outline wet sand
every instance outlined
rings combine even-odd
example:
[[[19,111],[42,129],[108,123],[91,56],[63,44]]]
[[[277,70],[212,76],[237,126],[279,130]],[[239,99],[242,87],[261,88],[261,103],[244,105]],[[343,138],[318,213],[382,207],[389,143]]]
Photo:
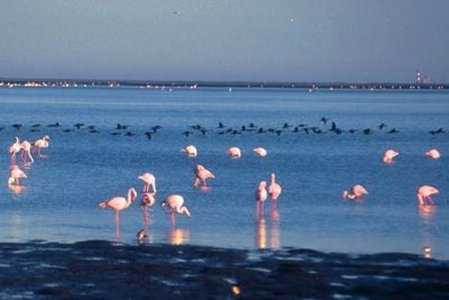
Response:
[[[35,241],[27,243],[0,243],[0,299],[71,299],[138,299],[142,298],[161,299],[172,299],[192,297],[199,299],[230,299],[234,298],[249,299],[394,299],[449,299],[449,262],[430,259],[411,254],[389,253],[359,256],[334,253],[323,253],[311,250],[286,248],[278,251],[252,251],[194,246],[174,246],[159,244],[133,246],[102,241],[88,241],[71,244],[50,243]]]

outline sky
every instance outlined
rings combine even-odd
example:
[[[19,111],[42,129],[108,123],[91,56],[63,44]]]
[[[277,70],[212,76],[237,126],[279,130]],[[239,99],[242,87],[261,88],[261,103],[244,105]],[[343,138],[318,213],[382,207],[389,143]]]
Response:
[[[254,0],[170,0],[159,1],[147,0],[85,0],[69,1],[47,0],[0,0],[0,78],[45,78],[159,80],[261,81],[351,81],[355,82],[380,81],[412,82],[418,69],[430,76],[434,82],[449,82],[449,0],[280,0],[276,1]]]

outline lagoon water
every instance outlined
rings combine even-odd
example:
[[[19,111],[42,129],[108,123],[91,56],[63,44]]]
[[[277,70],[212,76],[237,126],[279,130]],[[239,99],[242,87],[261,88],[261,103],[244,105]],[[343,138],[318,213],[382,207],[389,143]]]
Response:
[[[449,259],[449,134],[431,136],[427,131],[441,127],[449,128],[449,94],[445,91],[319,91],[311,93],[294,89],[236,89],[232,91],[209,88],[193,90],[176,89],[171,92],[163,90],[118,88],[114,89],[91,88],[87,89],[0,89],[0,127],[6,126],[0,133],[0,179],[0,242],[23,242],[36,239],[63,242],[97,239],[114,240],[114,212],[97,207],[98,202],[117,195],[125,195],[129,187],[143,188],[138,175],[149,170],[157,177],[158,203],[151,213],[150,243],[180,243],[249,249],[262,248],[294,247],[355,253],[396,252],[420,253],[423,246],[431,247],[433,257]],[[7,149],[15,136],[25,139],[34,139],[45,134],[52,136],[50,148],[45,150],[46,158],[40,158],[26,170],[29,178],[23,181],[25,188],[20,194],[9,190],[7,184],[9,161]],[[264,128],[281,128],[284,123],[324,126],[318,120],[324,116],[331,118],[342,128],[376,128],[373,135],[354,133],[309,135],[284,131],[281,135],[248,133],[240,135],[218,135],[218,121],[235,128],[253,123]],[[264,220],[256,220],[254,192],[259,180],[267,179],[274,170],[284,191],[279,201],[278,219],[272,215],[268,201]],[[192,189],[194,161],[182,155],[178,150],[189,144],[195,144],[200,151],[197,160],[217,175],[208,192]],[[172,229],[160,203],[170,193],[182,193],[193,217],[178,216],[176,230]],[[135,234],[142,226],[141,210],[137,202],[121,213],[121,241],[135,244]],[[436,185],[442,193],[434,198],[437,204],[432,210],[419,211],[417,207],[416,188],[424,184]],[[341,200],[342,191],[357,183],[365,185],[370,193],[360,204]],[[386,166],[381,163],[382,153],[389,148],[399,149],[400,155],[394,165]],[[78,122],[95,125],[100,133],[89,133],[87,129],[67,133],[62,131]],[[208,134],[185,137],[181,134],[195,123],[209,128]],[[132,137],[110,135],[117,123],[127,124],[136,135]],[[224,154],[229,146],[239,146],[243,151],[242,159],[233,161]],[[442,151],[442,159],[434,161],[426,158],[423,153],[434,146]],[[61,122],[62,128],[42,128],[40,132],[30,132],[31,125],[36,123],[47,124]],[[164,127],[150,141],[142,134],[155,124]],[[266,158],[256,157],[250,149],[261,145],[270,152]],[[376,127],[383,122],[398,129],[399,134],[387,134]],[[24,127],[18,131],[10,126],[15,123],[23,123]]]

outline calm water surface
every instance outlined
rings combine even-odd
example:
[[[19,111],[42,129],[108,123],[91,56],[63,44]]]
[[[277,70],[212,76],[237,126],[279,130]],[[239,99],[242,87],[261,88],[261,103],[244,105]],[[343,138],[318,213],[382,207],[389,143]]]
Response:
[[[434,257],[449,259],[449,170],[448,166],[449,134],[431,136],[427,131],[441,127],[449,128],[449,94],[445,92],[357,92],[343,91],[307,93],[301,90],[234,89],[232,93],[221,89],[176,90],[172,92],[156,90],[122,89],[0,89],[0,127],[6,126],[0,133],[0,172],[3,183],[0,189],[0,241],[27,241],[33,239],[68,242],[90,239],[114,239],[113,211],[97,208],[97,202],[116,195],[125,195],[129,187],[143,188],[137,176],[146,170],[157,176],[158,204],[151,213],[150,242],[181,243],[243,248],[274,248],[287,246],[359,253],[390,251],[420,253],[423,246],[432,246]],[[393,136],[377,131],[373,135],[353,134],[334,134],[310,135],[286,132],[279,136],[269,134],[217,135],[217,121],[236,127],[252,122],[264,128],[281,128],[284,123],[318,125],[322,116],[331,117],[342,129],[374,127],[383,122],[401,131]],[[48,133],[52,139],[47,158],[38,159],[27,171],[28,176],[23,193],[17,194],[7,188],[9,160],[6,150],[16,135],[24,139],[34,139]],[[260,180],[268,180],[272,171],[276,172],[284,191],[279,201],[278,218],[273,216],[267,203],[265,218],[256,221],[254,191]],[[195,162],[183,156],[178,150],[188,144],[197,145],[200,154],[197,160],[216,174],[208,192],[192,189],[192,173]],[[158,205],[170,193],[182,193],[193,218],[179,217],[176,230],[172,229],[164,212]],[[142,226],[141,212],[137,202],[122,214],[121,241],[135,242],[135,234]],[[434,198],[438,205],[432,210],[421,212],[417,209],[416,188],[423,184],[436,185],[442,193]],[[363,183],[370,193],[362,203],[344,202],[340,196],[342,191],[355,183]],[[383,151],[391,147],[401,152],[394,166],[385,166],[380,162]],[[128,124],[138,136],[130,137],[110,135],[116,123]],[[181,134],[192,124],[201,124],[211,131],[205,136],[196,134],[187,138]],[[79,122],[96,125],[100,133],[91,134],[86,129],[69,133],[61,132]],[[239,146],[244,152],[241,160],[230,160],[224,153],[229,146]],[[426,159],[422,154],[431,147],[438,147],[444,155],[437,161]],[[46,124],[61,122],[62,128],[45,128],[40,132],[30,132],[31,125],[37,123]],[[164,127],[150,142],[142,134],[155,124]],[[263,159],[254,156],[251,150],[258,145],[268,149],[270,155]],[[14,123],[24,123],[24,128],[18,131],[10,126]]]

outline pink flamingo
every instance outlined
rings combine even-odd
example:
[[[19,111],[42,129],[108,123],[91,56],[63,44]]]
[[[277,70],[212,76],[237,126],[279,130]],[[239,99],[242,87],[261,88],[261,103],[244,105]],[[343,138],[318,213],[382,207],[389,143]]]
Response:
[[[441,156],[440,152],[436,149],[431,149],[429,150],[424,154],[428,157],[435,160],[439,159]]]
[[[267,156],[268,153],[267,150],[261,147],[258,147],[252,150],[257,154],[255,155],[257,155],[261,157],[263,157]]]
[[[428,185],[424,185],[420,187],[419,187],[417,192],[417,196],[419,203],[420,207],[422,205],[434,205],[434,203],[431,197],[431,196],[439,193],[439,191],[436,187]]]
[[[358,185],[354,185],[349,192],[345,190],[342,195],[343,199],[355,200],[356,199],[362,199],[366,194],[367,196],[368,192],[364,186],[357,184]]]
[[[129,207],[135,199],[137,197],[137,193],[135,189],[131,187],[128,191],[127,198],[123,197],[114,197],[110,199],[100,202],[97,204],[102,208],[109,208],[114,210],[115,212],[116,233],[116,237],[119,238],[120,236],[119,229],[120,219],[119,212]]]
[[[255,193],[256,203],[256,212],[257,218],[259,218],[264,215],[264,203],[267,199],[268,197],[268,193],[266,189],[267,185],[267,181],[261,181],[258,186]]]
[[[396,151],[391,149],[389,149],[384,152],[383,161],[386,164],[392,164],[394,163],[394,159],[399,155],[399,152]]]
[[[24,140],[21,144],[22,158],[24,162],[30,161],[28,162],[32,163],[35,162],[31,154],[31,143],[26,140]]]
[[[22,148],[20,141],[18,137],[15,137],[15,141],[9,148],[9,153],[11,156],[11,160],[15,162],[16,156],[21,150]]]
[[[156,180],[154,175],[150,173],[144,173],[137,178],[141,180],[144,182],[143,192],[146,193],[151,193],[156,194]]]
[[[143,211],[143,217],[145,228],[145,230],[148,224],[149,224],[149,220],[148,209],[152,207],[155,203],[156,201],[153,193],[143,193],[142,196],[141,205],[140,205]]]
[[[214,179],[215,177],[213,173],[208,170],[202,165],[198,164],[195,169],[194,173],[195,179],[193,186],[196,187],[207,187],[207,180],[210,179]]]
[[[282,189],[280,185],[277,183],[276,182],[276,178],[275,173],[272,173],[271,176],[271,182],[268,188],[268,193],[271,197],[272,200],[277,200],[281,193],[282,193]]]
[[[167,196],[167,197],[162,204],[162,207],[166,207],[169,213],[170,213],[171,221],[172,226],[175,227],[176,223],[175,216],[176,212],[178,214],[184,214],[189,217],[191,217],[191,215],[188,209],[184,205],[184,199],[181,195],[174,194]]]
[[[41,149],[48,148],[49,146],[50,137],[47,135],[46,135],[40,139],[36,140],[33,144],[35,148],[36,148],[39,156],[41,156]]]
[[[241,152],[240,148],[236,147],[232,147],[227,150],[227,154],[233,159],[236,159],[241,158]]]
[[[10,175],[8,181],[8,185],[20,185],[20,179],[25,178],[27,178],[27,176],[24,171],[23,171],[16,165],[12,165],[10,168]]]
[[[187,156],[193,158],[197,157],[198,153],[197,148],[193,145],[189,145],[184,148],[180,151],[186,153]]]

